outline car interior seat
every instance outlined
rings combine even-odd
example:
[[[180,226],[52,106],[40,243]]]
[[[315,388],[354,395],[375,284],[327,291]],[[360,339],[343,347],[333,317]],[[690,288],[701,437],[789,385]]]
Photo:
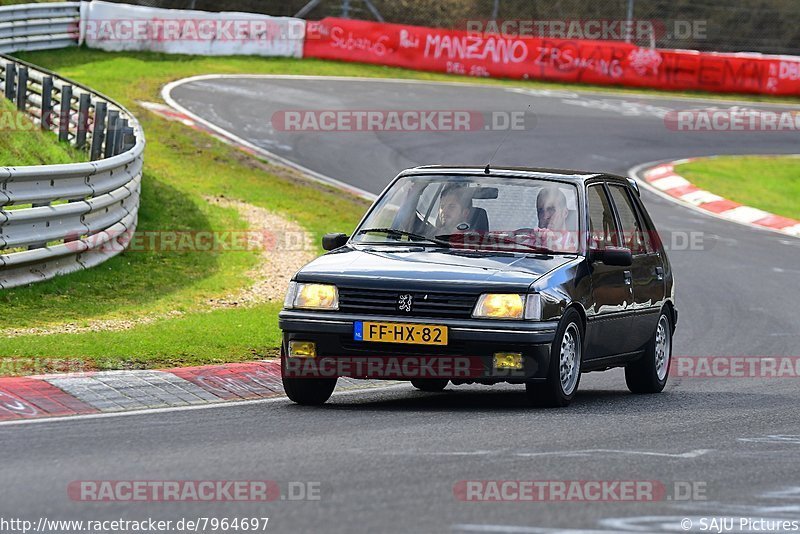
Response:
[[[470,231],[485,233],[489,231],[489,226],[488,215],[485,209],[472,206],[468,222],[470,226]]]

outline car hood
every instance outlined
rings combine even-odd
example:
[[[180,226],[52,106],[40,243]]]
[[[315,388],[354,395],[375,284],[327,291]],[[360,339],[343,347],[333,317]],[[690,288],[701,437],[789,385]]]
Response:
[[[418,247],[388,246],[362,246],[345,246],[315,259],[298,272],[295,280],[309,282],[324,282],[347,286],[370,288],[396,288],[406,290],[438,290],[461,291],[500,289],[507,291],[526,291],[531,284],[542,275],[576,258],[576,255],[551,255],[469,251],[454,249],[437,249]]]

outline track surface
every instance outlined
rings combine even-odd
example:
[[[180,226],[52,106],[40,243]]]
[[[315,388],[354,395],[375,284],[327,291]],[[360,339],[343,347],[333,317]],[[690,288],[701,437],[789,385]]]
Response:
[[[539,411],[525,408],[519,387],[451,387],[443,394],[421,394],[406,385],[336,397],[322,409],[301,408],[286,401],[192,411],[1,427],[0,436],[7,458],[1,475],[0,516],[78,519],[269,516],[272,532],[620,532],[681,532],[680,519],[723,516],[800,520],[800,420],[798,379],[672,379],[663,395],[641,397],[628,394],[621,371],[584,375],[576,402],[567,410]],[[495,160],[497,164],[564,167],[624,173],[634,165],[653,160],[715,154],[797,152],[798,133],[677,133],[664,128],[663,111],[712,105],[707,103],[572,93],[523,93],[500,88],[386,82],[253,79],[198,80],[177,87],[171,94],[181,105],[223,128],[294,163],[376,193],[403,167],[432,163],[484,164],[504,133],[280,133],[269,126],[272,112],[290,109],[397,109],[522,110],[531,102],[536,119],[535,129],[511,135]],[[702,232],[704,250],[672,250],[680,314],[674,354],[695,356],[800,355],[800,321],[796,312],[800,266],[800,241],[699,215],[645,191],[642,195],[662,233]],[[70,501],[65,490],[70,480],[260,479],[321,482],[321,501],[262,504],[201,503],[93,504]],[[455,498],[452,487],[460,480],[639,480],[705,482],[707,501],[622,503],[463,503]]]

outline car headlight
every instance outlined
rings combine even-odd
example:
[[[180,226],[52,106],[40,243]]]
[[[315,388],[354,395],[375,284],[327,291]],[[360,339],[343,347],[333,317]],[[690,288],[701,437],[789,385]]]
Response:
[[[327,284],[305,283],[290,282],[284,303],[284,307],[288,309],[338,310],[338,292],[336,286]]]
[[[538,294],[484,294],[480,296],[473,313],[473,318],[506,319],[527,319],[538,320],[541,316],[541,302]]]

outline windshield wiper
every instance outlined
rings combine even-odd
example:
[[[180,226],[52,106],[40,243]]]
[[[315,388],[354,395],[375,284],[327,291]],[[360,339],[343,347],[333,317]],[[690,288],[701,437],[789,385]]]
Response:
[[[505,236],[493,234],[487,240],[489,244],[493,244],[492,241],[498,241],[503,243],[516,245],[538,253],[547,254],[556,254],[557,252],[541,246],[524,243],[517,241]],[[449,234],[445,235],[439,235],[435,236],[437,239],[451,241],[454,236],[460,236],[463,234]],[[476,245],[485,244],[487,243],[476,243]]]
[[[451,248],[452,244],[447,241],[418,234],[394,228],[369,228],[360,230],[357,235],[376,232],[386,233],[388,235],[400,237],[405,236],[412,240],[421,241],[425,241],[442,246],[443,247]]]

